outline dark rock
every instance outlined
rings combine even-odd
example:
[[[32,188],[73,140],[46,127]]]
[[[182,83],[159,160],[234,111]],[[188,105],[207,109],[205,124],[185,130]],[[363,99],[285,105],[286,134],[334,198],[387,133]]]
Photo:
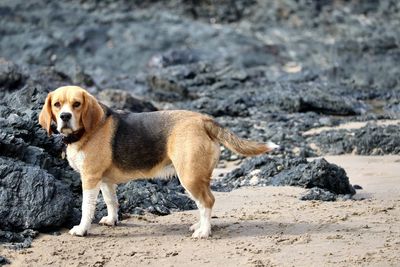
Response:
[[[337,194],[355,194],[354,188],[349,184],[349,180],[344,170],[336,165],[329,163],[324,159],[317,159],[311,162],[307,162],[306,158],[272,158],[268,156],[260,156],[255,158],[245,160],[243,164],[238,168],[225,175],[222,179],[214,182],[213,186],[214,190],[226,191],[243,186],[269,186],[267,185],[280,186],[287,185],[308,188],[317,187],[328,190]]]
[[[2,97],[2,90],[14,90],[18,88],[23,82],[26,77],[25,76],[17,65],[12,62],[6,61],[0,58],[0,97]]]
[[[254,85],[249,88],[243,90],[242,87],[248,87],[240,81],[229,79],[221,79],[219,76],[212,85],[218,84],[218,90],[209,90],[203,95],[194,89],[190,87],[190,83],[185,83],[186,88],[190,91],[196,91],[197,93],[195,100],[184,104],[183,107],[196,110],[216,116],[248,116],[252,113],[261,113],[281,111],[288,112],[315,112],[320,114],[337,115],[352,115],[361,114],[366,111],[366,105],[349,96],[342,96],[332,92],[321,83],[316,82],[300,83],[291,83],[285,82],[274,84],[268,83],[261,85]],[[196,78],[203,75],[196,73]],[[171,78],[171,75],[166,76]]]
[[[34,238],[38,235],[38,231],[36,231],[31,229],[27,229],[21,232],[13,232],[0,230],[0,244],[4,244],[7,247],[13,249],[18,249],[29,248],[31,245],[33,238]]]
[[[64,224],[71,209],[72,194],[67,186],[56,179],[45,171],[36,166],[28,165],[20,161],[6,159],[1,157],[0,160],[0,185],[2,194],[0,196],[0,212],[2,219],[0,223],[0,228],[4,230],[43,229],[50,227],[58,227]]]
[[[202,19],[212,23],[231,22],[235,22],[240,20],[244,16],[248,15],[251,8],[256,2],[252,0],[248,1],[237,1],[231,0],[223,1],[219,2],[219,3],[201,0],[202,1],[183,1],[184,7],[187,15],[191,16],[195,19]]]
[[[12,263],[9,261],[9,260],[2,256],[0,256],[0,266],[8,264]]]
[[[335,201],[337,197],[337,195],[327,190],[322,189],[318,187],[314,187],[310,189],[309,189],[304,193],[300,196],[300,200],[312,200],[331,201]]]
[[[341,168],[334,164],[329,163],[324,159],[317,159],[304,165],[301,164],[291,169],[283,171],[271,179],[272,185],[295,185],[307,188],[318,187],[339,194],[355,194],[354,188],[349,184],[349,180],[343,168]]]
[[[367,124],[366,126],[359,129],[347,130],[332,130],[323,132],[314,136],[309,137],[308,141],[316,144],[323,153],[336,154],[350,153],[354,152],[361,155],[373,155],[396,154],[400,154],[400,125],[379,126],[372,124]]]
[[[96,86],[94,79],[87,73],[82,69],[78,68],[77,68],[72,77],[73,83],[73,84],[77,85],[81,85],[83,87],[87,89],[91,88],[94,86]]]
[[[195,62],[199,61],[200,57],[198,53],[198,52],[191,50],[172,50],[170,51],[165,52],[167,53],[159,54],[155,55],[151,57],[148,63],[148,67],[163,68],[170,66],[178,65],[195,63]]]
[[[0,119],[0,156],[17,159],[26,163],[39,166],[47,171],[57,179],[62,181],[70,186],[73,191],[80,190],[80,179],[78,174],[71,170],[66,161],[61,159],[61,156],[63,145],[59,136],[48,137],[44,130],[37,125],[36,119],[34,120],[24,114],[21,117],[13,113],[6,119]],[[33,114],[37,114],[35,111]]]
[[[98,95],[98,99],[104,104],[112,108],[120,110],[124,110],[132,112],[144,112],[155,111],[158,109],[150,102],[146,101],[133,97],[129,92],[118,90],[113,90],[109,89],[101,91]]]
[[[362,190],[363,189],[362,186],[358,185],[354,184],[356,185],[353,185],[353,188],[357,190]]]
[[[398,154],[400,153],[400,125],[390,125],[385,127],[379,126],[367,126],[355,131],[353,142],[357,154],[366,155]]]
[[[391,101],[384,107],[385,112],[386,112],[389,114],[390,118],[395,119],[399,119],[400,117],[400,100],[396,99],[395,99]]]
[[[181,78],[184,78],[192,75],[188,69],[184,67],[175,66],[168,69],[172,71],[173,75],[163,70],[155,70],[147,77],[147,81],[149,85],[151,91],[155,99],[159,101],[177,101],[186,99],[188,96],[188,91],[185,85],[181,82]]]
[[[120,207],[122,213],[127,213],[140,214],[144,211],[150,212],[159,215],[165,215],[169,214],[173,211],[182,210],[188,210],[197,208],[193,200],[192,200],[184,193],[184,189],[180,184],[178,178],[171,179],[173,180],[158,179],[152,180],[132,181],[119,186],[118,192]]]

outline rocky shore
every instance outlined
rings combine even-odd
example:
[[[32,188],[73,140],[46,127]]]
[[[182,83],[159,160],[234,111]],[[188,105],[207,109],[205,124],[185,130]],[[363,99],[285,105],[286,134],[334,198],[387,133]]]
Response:
[[[177,1],[56,1],[36,0],[32,1],[6,0],[0,4],[0,212],[0,242],[16,248],[27,247],[38,232],[57,232],[60,227],[68,227],[76,223],[80,216],[81,191],[79,175],[71,169],[61,156],[63,145],[59,136],[48,136],[38,124],[37,119],[47,93],[62,85],[75,84],[86,88],[110,107],[136,112],[144,112],[165,109],[188,109],[212,115],[220,123],[244,138],[277,142],[284,148],[269,155],[248,159],[240,158],[225,149],[221,150],[221,166],[230,161],[238,162],[239,166],[213,182],[213,190],[227,191],[244,186],[291,185],[311,189],[302,199],[334,200],[338,198],[349,198],[356,193],[343,168],[320,158],[310,162],[305,158],[350,153],[365,155],[400,154],[400,124],[378,125],[375,121],[399,119],[400,115],[400,69],[396,67],[400,58],[400,4],[396,1],[260,1]],[[121,217],[125,214],[142,214],[148,212],[163,216],[177,210],[187,210],[195,208],[176,178],[170,181],[158,180],[131,182],[118,188]],[[350,121],[367,122],[362,128],[340,129],[331,128]],[[97,220],[106,212],[104,202],[99,198]],[[310,134],[303,134],[317,127],[332,127],[328,130]],[[0,258],[0,265],[7,260]]]

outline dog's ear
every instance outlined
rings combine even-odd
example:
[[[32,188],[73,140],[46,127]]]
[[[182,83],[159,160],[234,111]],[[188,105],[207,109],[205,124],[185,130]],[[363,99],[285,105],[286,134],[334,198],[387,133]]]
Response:
[[[41,111],[39,115],[39,124],[47,131],[48,135],[50,135],[54,132],[51,130],[52,116],[51,101],[51,97],[52,93],[50,92],[47,96],[45,102]]]
[[[83,108],[81,118],[82,123],[84,128],[86,132],[90,132],[100,123],[103,118],[104,114],[104,112],[102,108],[98,102],[93,96],[86,92],[83,93],[84,99]]]

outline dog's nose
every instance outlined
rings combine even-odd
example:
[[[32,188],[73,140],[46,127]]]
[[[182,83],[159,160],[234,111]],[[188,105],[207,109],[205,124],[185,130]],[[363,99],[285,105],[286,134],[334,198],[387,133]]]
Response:
[[[72,116],[72,114],[67,112],[64,112],[60,114],[60,117],[62,121],[66,122],[70,120]]]

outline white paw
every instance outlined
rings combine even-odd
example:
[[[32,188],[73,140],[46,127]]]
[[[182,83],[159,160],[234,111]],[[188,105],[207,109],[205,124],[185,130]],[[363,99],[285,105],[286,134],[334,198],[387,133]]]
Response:
[[[70,234],[74,236],[86,236],[87,234],[87,229],[84,228],[79,225],[76,226],[75,226],[69,231],[69,235]]]
[[[191,231],[195,231],[199,229],[200,227],[200,222],[198,222],[194,224],[189,228],[190,230]]]
[[[116,226],[118,222],[118,219],[107,216],[104,216],[99,222],[99,224],[104,225],[112,226]]]
[[[211,234],[211,227],[209,226],[207,227],[200,227],[196,230],[195,231],[192,235],[192,238],[208,238]]]

